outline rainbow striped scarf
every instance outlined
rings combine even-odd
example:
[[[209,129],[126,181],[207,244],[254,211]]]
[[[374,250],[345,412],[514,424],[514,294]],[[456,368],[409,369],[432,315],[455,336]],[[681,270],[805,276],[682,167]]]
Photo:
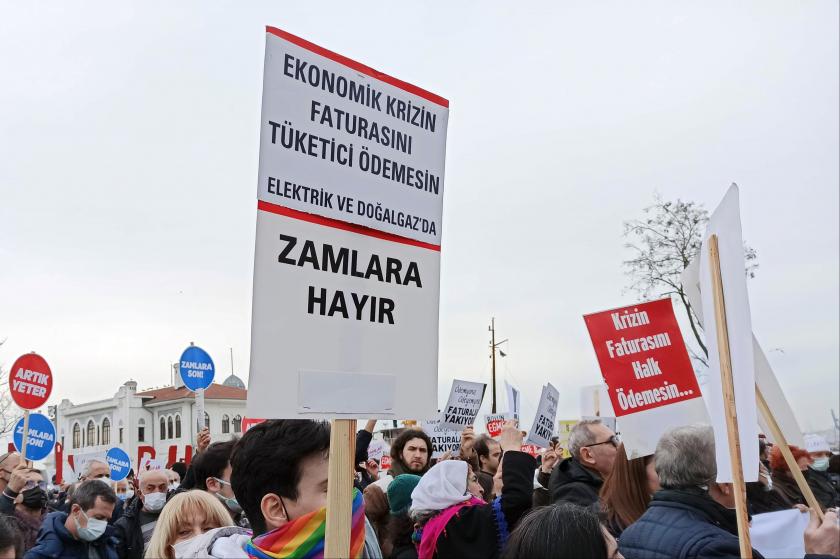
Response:
[[[246,544],[245,549],[251,559],[322,559],[324,555],[324,544],[326,520],[326,508],[322,508],[297,519],[283,526],[252,539]],[[354,488],[352,508],[352,517],[350,557],[356,559],[361,557],[365,539],[365,523],[364,504],[361,492]]]

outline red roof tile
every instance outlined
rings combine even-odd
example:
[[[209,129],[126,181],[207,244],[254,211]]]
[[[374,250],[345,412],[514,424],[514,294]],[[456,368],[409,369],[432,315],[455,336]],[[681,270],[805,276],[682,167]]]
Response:
[[[151,399],[156,402],[175,400],[185,398],[192,398],[192,391],[183,386],[178,388],[170,386],[137,393],[137,396]],[[205,391],[205,399],[226,399],[243,400],[247,399],[247,390],[245,389],[213,383]]]

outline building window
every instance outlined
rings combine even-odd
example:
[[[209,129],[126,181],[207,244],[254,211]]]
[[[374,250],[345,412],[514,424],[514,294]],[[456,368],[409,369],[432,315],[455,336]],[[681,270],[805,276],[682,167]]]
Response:
[[[229,417],[226,413],[222,418],[222,434],[226,434],[230,432],[230,419]]]
[[[173,426],[173,419],[170,415],[167,419],[167,438],[172,439],[174,435]]]
[[[123,444],[124,440],[123,429],[123,427],[119,427],[118,430],[118,434],[119,444]]]
[[[81,431],[79,423],[74,423],[72,434],[72,448],[76,449],[81,447]]]
[[[206,412],[204,413],[205,421],[205,428],[210,429],[210,418],[208,413]]]
[[[86,435],[87,442],[87,446],[94,446],[96,443],[96,427],[93,421],[89,420],[87,427],[87,437]]]
[[[140,418],[138,422],[138,442],[145,442],[145,423],[144,419]]]
[[[236,415],[233,420],[233,428],[235,433],[240,433],[241,429],[242,419],[240,415]]]
[[[110,431],[111,433],[110,422],[107,417],[103,419],[102,426],[102,445],[110,445]]]
[[[180,439],[181,435],[181,419],[180,415],[176,415],[175,418],[175,437]]]
[[[160,420],[160,437],[158,437],[162,440],[166,440],[166,425],[165,418],[161,417]]]

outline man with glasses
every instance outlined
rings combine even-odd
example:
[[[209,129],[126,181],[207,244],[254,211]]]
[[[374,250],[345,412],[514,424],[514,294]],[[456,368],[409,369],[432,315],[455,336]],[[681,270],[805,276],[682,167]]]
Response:
[[[21,460],[20,454],[13,452],[0,455],[0,514],[13,516],[15,509],[15,500],[24,489],[35,487],[38,483],[43,481],[43,477],[40,472],[30,467],[31,463]]]
[[[603,480],[612,470],[619,441],[615,433],[598,420],[584,420],[575,425],[571,431],[568,444],[571,457],[560,462],[552,471],[549,482],[549,489],[553,503],[568,502],[586,507],[596,503]]]
[[[93,479],[97,479],[110,485],[110,467],[105,461],[98,459],[92,459],[84,465],[80,479],[81,481],[85,481]],[[111,518],[108,524],[114,524],[124,513],[124,506],[122,500],[118,499]]]

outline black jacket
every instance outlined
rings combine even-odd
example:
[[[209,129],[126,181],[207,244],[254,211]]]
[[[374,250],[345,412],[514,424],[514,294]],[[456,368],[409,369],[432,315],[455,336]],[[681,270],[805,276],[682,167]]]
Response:
[[[495,507],[493,503],[485,505],[464,508],[447,523],[446,529],[438,538],[435,557],[439,559],[457,558],[462,559],[497,559],[507,536],[515,527],[522,516],[531,508],[534,472],[536,467],[536,460],[527,453],[512,451],[504,453],[502,469],[503,489]],[[501,512],[502,520],[497,514],[497,510]]]
[[[815,497],[820,504],[824,509],[836,507],[840,505],[840,500],[828,474],[808,468],[803,474]]]
[[[585,507],[589,507],[598,502],[600,489],[603,483],[602,478],[595,472],[584,467],[575,458],[567,458],[554,468],[551,474],[549,482],[549,490],[552,503],[568,502]]]
[[[141,498],[134,498],[126,507],[122,517],[117,520],[114,526],[118,544],[117,547],[120,559],[142,559],[144,552],[144,544],[140,519],[140,511],[143,506]]]
[[[91,547],[95,550],[101,559],[123,559],[122,555],[117,554],[115,542],[113,536],[114,528],[109,525],[103,535],[93,542],[87,542],[74,538],[66,528],[67,513],[55,512],[46,516],[39,532],[35,546],[28,550],[25,555],[25,559],[85,559],[89,557]]]

